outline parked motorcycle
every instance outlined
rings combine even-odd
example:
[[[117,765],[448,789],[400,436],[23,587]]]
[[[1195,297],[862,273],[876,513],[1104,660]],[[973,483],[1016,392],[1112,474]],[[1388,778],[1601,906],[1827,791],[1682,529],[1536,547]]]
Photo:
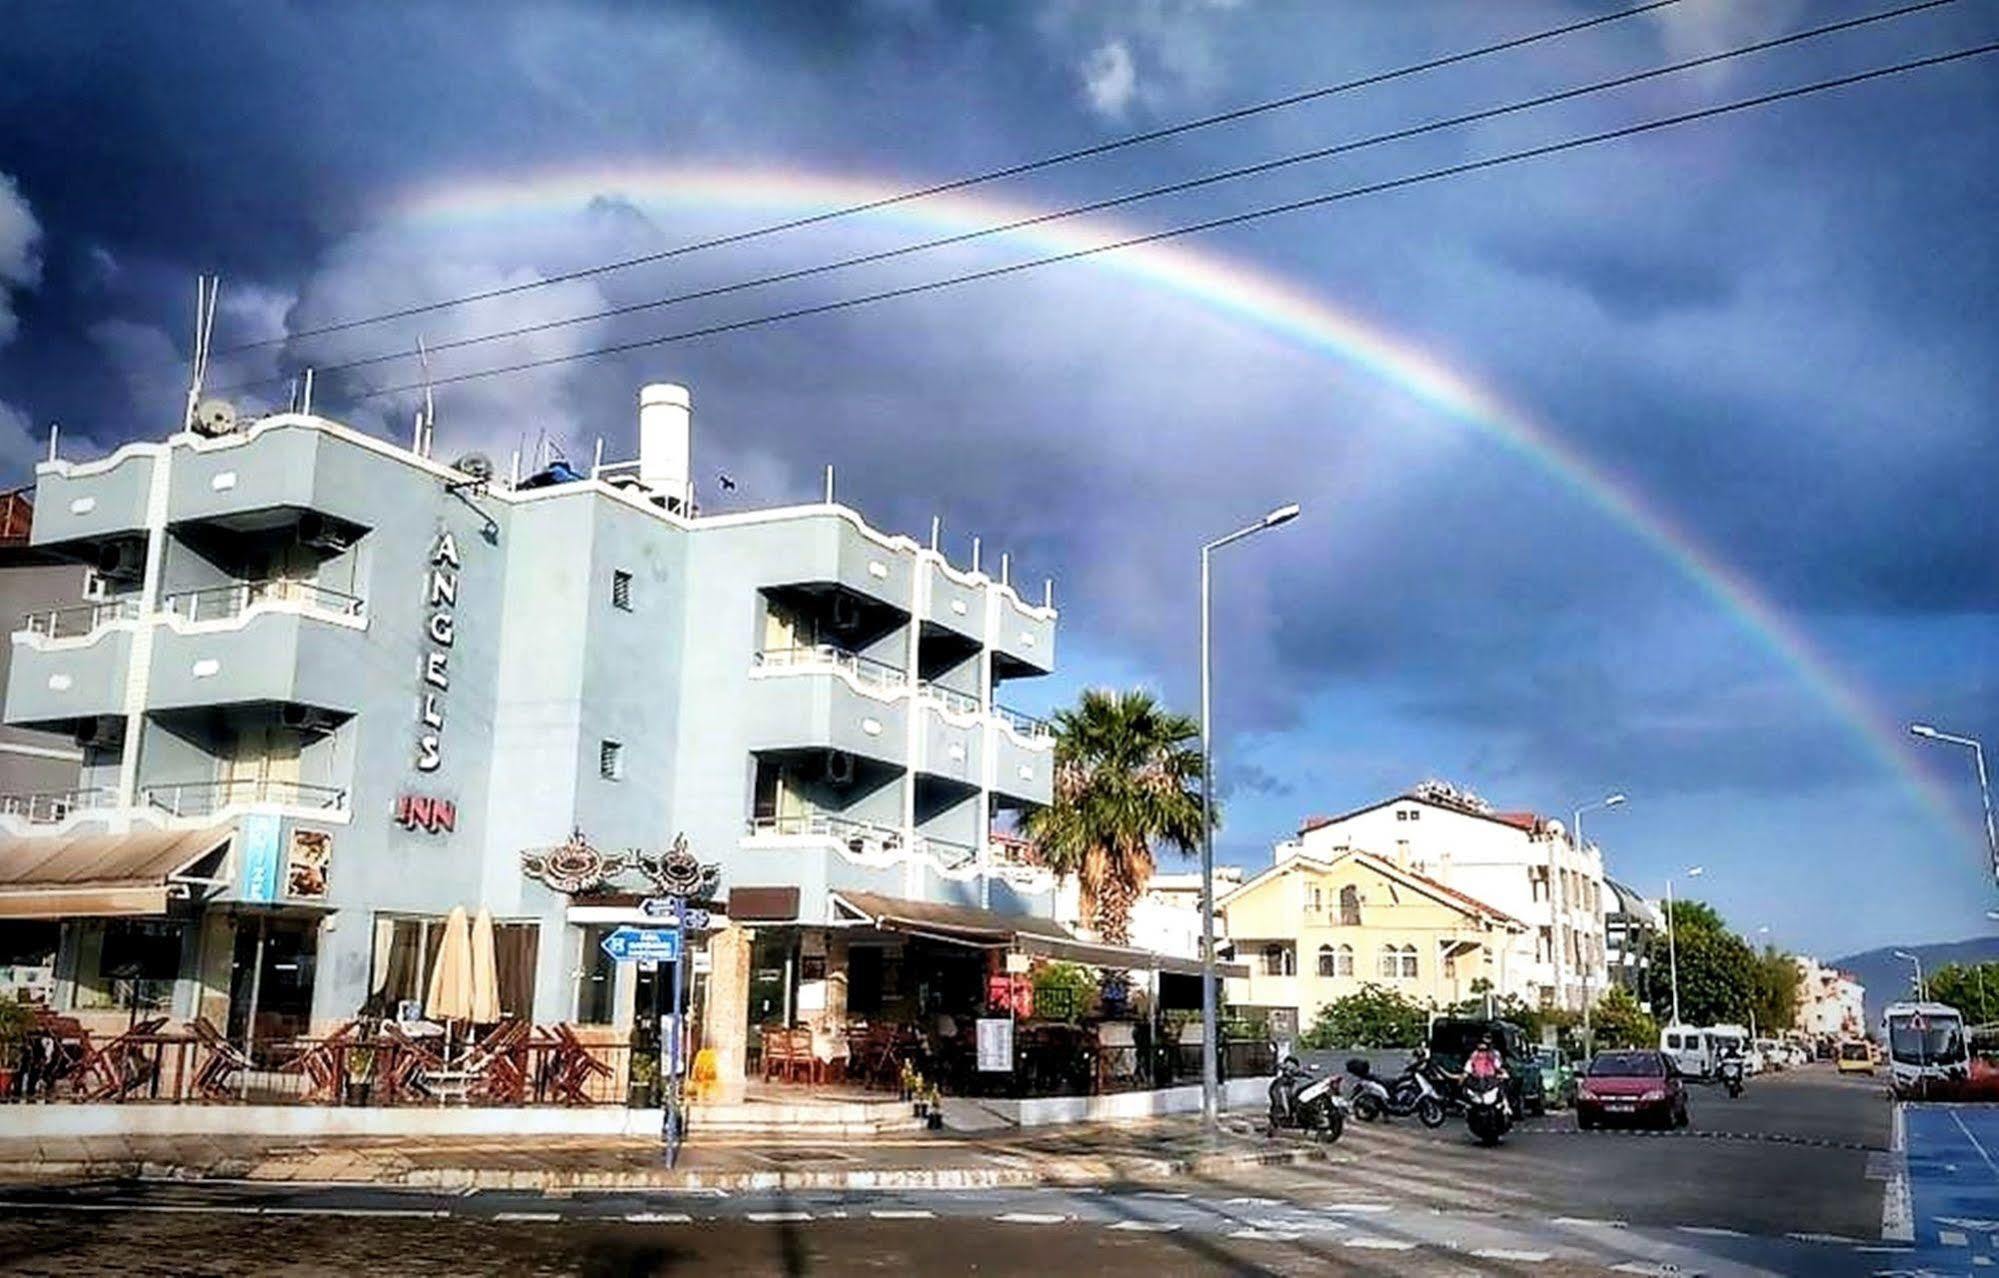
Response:
[[[1496,1145],[1512,1126],[1513,1118],[1502,1080],[1497,1075],[1466,1079],[1463,1094],[1468,1130],[1483,1146]]]
[[[1414,1114],[1425,1127],[1434,1129],[1446,1122],[1446,1103],[1419,1061],[1413,1061],[1398,1077],[1386,1084],[1373,1076],[1370,1063],[1361,1057],[1347,1061],[1346,1070],[1356,1080],[1350,1106],[1354,1117],[1371,1123],[1385,1117],[1405,1117]]]
[[[1348,1102],[1338,1094],[1339,1075],[1333,1074],[1314,1078],[1318,1071],[1293,1057],[1286,1057],[1268,1090],[1270,1128],[1273,1135],[1280,1129],[1296,1129],[1324,1142],[1337,1141],[1343,1132]]]
[[[1724,1086],[1730,1098],[1740,1097],[1744,1088],[1744,1065],[1742,1060],[1734,1055],[1723,1058],[1716,1066],[1716,1077]]]

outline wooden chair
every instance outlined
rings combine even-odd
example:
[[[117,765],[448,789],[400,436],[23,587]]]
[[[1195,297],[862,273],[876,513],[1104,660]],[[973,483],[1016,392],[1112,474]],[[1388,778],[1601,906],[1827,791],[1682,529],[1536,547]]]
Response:
[[[528,1077],[525,1058],[531,1028],[525,1021],[511,1020],[499,1023],[474,1047],[459,1068],[470,1077],[466,1096],[471,1103],[494,1105],[519,1105],[527,1099]]]
[[[428,1095],[423,1086],[423,1075],[444,1068],[444,1061],[441,1055],[411,1036],[392,1020],[382,1024],[376,1050],[386,1052],[386,1057],[378,1058],[377,1081],[384,1104],[397,1104],[405,1101],[427,1099]]]
[[[280,1073],[301,1075],[304,1079],[303,1098],[310,1103],[336,1102],[342,1098],[346,1078],[345,1061],[347,1049],[355,1045],[359,1032],[359,1022],[349,1021],[324,1038],[308,1047],[280,1068]]]
[[[100,1046],[92,1048],[77,1070],[80,1093],[85,1100],[95,1102],[121,1098],[151,1082],[157,1063],[147,1055],[151,1039],[167,1023],[168,1017],[157,1017],[137,1022],[127,1030]]]
[[[613,1071],[579,1040],[568,1025],[557,1023],[547,1029],[551,1041],[542,1045],[548,1053],[540,1076],[541,1090],[563,1105],[588,1106],[594,1103],[587,1090],[593,1078],[611,1079]]]
[[[203,1099],[209,1101],[227,1101],[236,1099],[240,1092],[234,1084],[234,1075],[254,1068],[251,1060],[233,1044],[206,1018],[198,1016],[187,1023],[188,1030],[204,1054],[192,1080],[193,1089]]]

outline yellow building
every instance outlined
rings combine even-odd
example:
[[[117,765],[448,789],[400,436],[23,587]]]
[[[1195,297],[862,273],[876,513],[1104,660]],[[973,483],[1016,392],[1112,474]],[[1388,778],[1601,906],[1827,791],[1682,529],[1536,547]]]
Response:
[[[1521,944],[1531,945],[1526,924],[1392,861],[1369,853],[1346,849],[1326,860],[1300,854],[1285,857],[1217,902],[1238,962],[1249,965],[1246,1005],[1270,1009],[1295,1009],[1300,1028],[1310,1025],[1321,1006],[1373,983],[1399,992],[1419,1003],[1442,1007],[1474,996],[1474,983],[1485,979],[1496,993],[1509,990],[1508,968]]]

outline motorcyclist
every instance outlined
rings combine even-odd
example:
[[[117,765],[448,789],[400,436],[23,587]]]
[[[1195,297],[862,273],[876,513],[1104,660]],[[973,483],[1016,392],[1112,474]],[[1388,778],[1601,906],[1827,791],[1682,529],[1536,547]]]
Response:
[[[1476,1046],[1467,1058],[1463,1073],[1454,1079],[1463,1086],[1482,1082],[1502,1084],[1502,1097],[1505,1096],[1503,1084],[1508,1075],[1503,1056],[1497,1047],[1490,1033],[1482,1034]],[[1510,1115],[1513,1109],[1511,1097],[1505,1097],[1504,1104]]]

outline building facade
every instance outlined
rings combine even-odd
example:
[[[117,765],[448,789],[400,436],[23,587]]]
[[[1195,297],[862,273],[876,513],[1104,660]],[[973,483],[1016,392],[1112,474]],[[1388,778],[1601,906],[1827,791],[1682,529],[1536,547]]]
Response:
[[[1856,1040],[1867,1036],[1868,1028],[1864,1002],[1864,986],[1850,973],[1822,965],[1813,957],[1799,956],[1794,959],[1800,970],[1800,980],[1796,1029],[1817,1040]]]
[[[1576,845],[1560,823],[1525,812],[1500,812],[1475,797],[1432,781],[1401,795],[1334,817],[1310,819],[1294,841],[1278,845],[1278,859],[1297,853],[1325,860],[1346,850],[1365,851],[1431,879],[1533,927],[1531,961],[1511,968],[1502,994],[1514,994],[1530,1002],[1579,1008],[1602,993],[1607,985],[1604,878],[1601,852],[1594,844]]]
[[[54,1003],[85,1015],[204,1015],[236,1037],[322,1030],[359,1012],[419,1001],[441,919],[454,905],[493,912],[504,1011],[538,1020],[622,1024],[645,997],[639,971],[609,962],[598,944],[607,929],[642,918],[628,850],[657,854],[683,837],[695,862],[716,868],[717,928],[752,914],[759,929],[745,993],[794,1013],[827,969],[827,931],[857,922],[841,893],[1044,917],[1053,909],[1050,876],[995,854],[994,818],[1048,800],[1053,741],[1046,726],[1003,705],[1007,685],[1053,669],[1056,613],[990,572],[951,564],[935,545],[883,533],[831,498],[816,504],[708,516],[692,502],[687,393],[657,385],[641,393],[639,462],[502,479],[480,458],[449,465],[315,416],[279,413],[224,433],[126,445],[102,460],[41,465],[32,543],[39,553],[95,565],[96,595],[29,619],[13,634],[5,722],[60,736],[81,752],[81,797],[63,806],[18,794],[0,812],[0,927],[57,921]]]
[[[1654,937],[1663,934],[1665,923],[1663,912],[1632,888],[1607,877],[1604,881],[1605,957],[1609,983],[1631,994],[1645,1010],[1650,1011],[1648,980],[1650,968],[1649,948]]]
[[[1512,987],[1512,968],[1532,958],[1525,946],[1528,925],[1391,859],[1354,848],[1326,854],[1291,852],[1220,900],[1236,962],[1248,966],[1247,990],[1241,1001],[1254,1008],[1291,1012],[1299,1029],[1309,1027],[1321,1007],[1373,983],[1399,992],[1418,1003],[1442,1009],[1490,990],[1502,994]]]

